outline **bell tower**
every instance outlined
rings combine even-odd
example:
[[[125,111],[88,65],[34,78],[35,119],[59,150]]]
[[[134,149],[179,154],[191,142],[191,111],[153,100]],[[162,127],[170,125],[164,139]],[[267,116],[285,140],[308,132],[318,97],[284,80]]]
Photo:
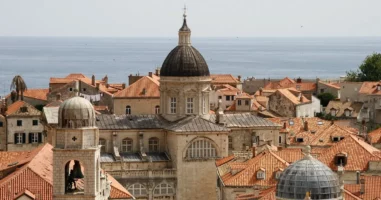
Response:
[[[98,145],[99,139],[99,131],[95,124],[95,112],[91,103],[86,99],[79,97],[73,97],[63,102],[59,108],[58,127],[56,131],[55,144],[53,151],[53,200],[82,199],[104,200],[108,199],[110,192],[110,184],[100,168],[100,146]]]

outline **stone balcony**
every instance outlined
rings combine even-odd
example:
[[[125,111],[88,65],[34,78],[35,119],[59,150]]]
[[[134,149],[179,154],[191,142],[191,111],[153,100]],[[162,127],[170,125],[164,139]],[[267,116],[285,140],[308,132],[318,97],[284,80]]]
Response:
[[[134,178],[135,179],[145,179],[150,178],[148,179],[163,178],[176,178],[177,175],[176,170],[177,169],[166,169],[162,170],[124,170],[112,171],[108,171],[106,172],[114,177],[114,178],[119,179],[129,178],[130,179]]]

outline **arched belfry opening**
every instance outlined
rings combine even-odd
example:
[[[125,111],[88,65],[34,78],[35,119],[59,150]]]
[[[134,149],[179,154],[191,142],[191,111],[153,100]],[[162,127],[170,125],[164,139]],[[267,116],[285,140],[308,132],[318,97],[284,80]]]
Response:
[[[83,166],[80,161],[76,160],[69,160],[65,165],[65,193],[68,194],[79,195],[83,195],[85,190],[86,183],[85,182],[85,170]]]

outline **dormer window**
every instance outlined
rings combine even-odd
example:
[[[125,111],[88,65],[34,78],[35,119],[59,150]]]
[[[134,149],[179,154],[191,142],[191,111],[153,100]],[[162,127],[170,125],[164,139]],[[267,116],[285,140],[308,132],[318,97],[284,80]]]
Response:
[[[289,124],[290,126],[294,125],[294,121],[293,120],[289,120]]]
[[[336,136],[334,137],[332,137],[332,141],[334,142],[338,142],[343,139],[344,139],[344,137]]]
[[[261,169],[257,172],[256,177],[257,175],[257,179],[265,179],[265,169],[264,168],[259,168]]]
[[[296,141],[300,143],[304,142],[304,138],[296,138]]]
[[[347,153],[343,152],[336,154],[335,159],[335,164],[338,166],[345,166],[347,163]]]
[[[322,121],[318,121],[317,124],[318,125],[323,125],[323,122]]]
[[[377,84],[377,90],[380,91],[381,91],[381,84]]]
[[[279,169],[279,170],[275,172],[275,177],[278,181],[283,171],[283,169]]]
[[[25,106],[24,106],[20,108],[20,111],[24,113],[27,112],[28,112],[28,108]]]
[[[336,116],[336,109],[332,108],[330,111],[331,116]]]
[[[351,111],[348,109],[345,110],[345,115],[346,117],[350,117],[351,115]]]

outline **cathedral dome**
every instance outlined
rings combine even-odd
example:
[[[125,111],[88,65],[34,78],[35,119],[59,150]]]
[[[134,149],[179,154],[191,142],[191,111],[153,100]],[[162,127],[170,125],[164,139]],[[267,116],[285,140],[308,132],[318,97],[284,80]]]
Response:
[[[95,125],[95,111],[93,106],[89,101],[84,98],[80,97],[73,97],[71,98],[66,100],[60,105],[59,110],[58,122],[60,128],[73,128],[94,127]]]
[[[205,60],[198,50],[191,45],[190,40],[190,36],[191,32],[187,24],[186,18],[186,14],[184,12],[184,19],[182,27],[179,30],[179,41],[178,46],[173,49],[168,55],[164,61],[161,68],[160,75],[163,76],[177,76],[181,77],[190,76],[210,76],[208,66]]]
[[[331,200],[342,199],[342,195],[339,180],[337,175],[327,166],[311,156],[308,151],[306,156],[302,159],[294,163],[287,167],[281,175],[278,182],[276,190],[276,195],[277,199],[298,199],[303,200],[308,194],[312,200],[314,199]]]

